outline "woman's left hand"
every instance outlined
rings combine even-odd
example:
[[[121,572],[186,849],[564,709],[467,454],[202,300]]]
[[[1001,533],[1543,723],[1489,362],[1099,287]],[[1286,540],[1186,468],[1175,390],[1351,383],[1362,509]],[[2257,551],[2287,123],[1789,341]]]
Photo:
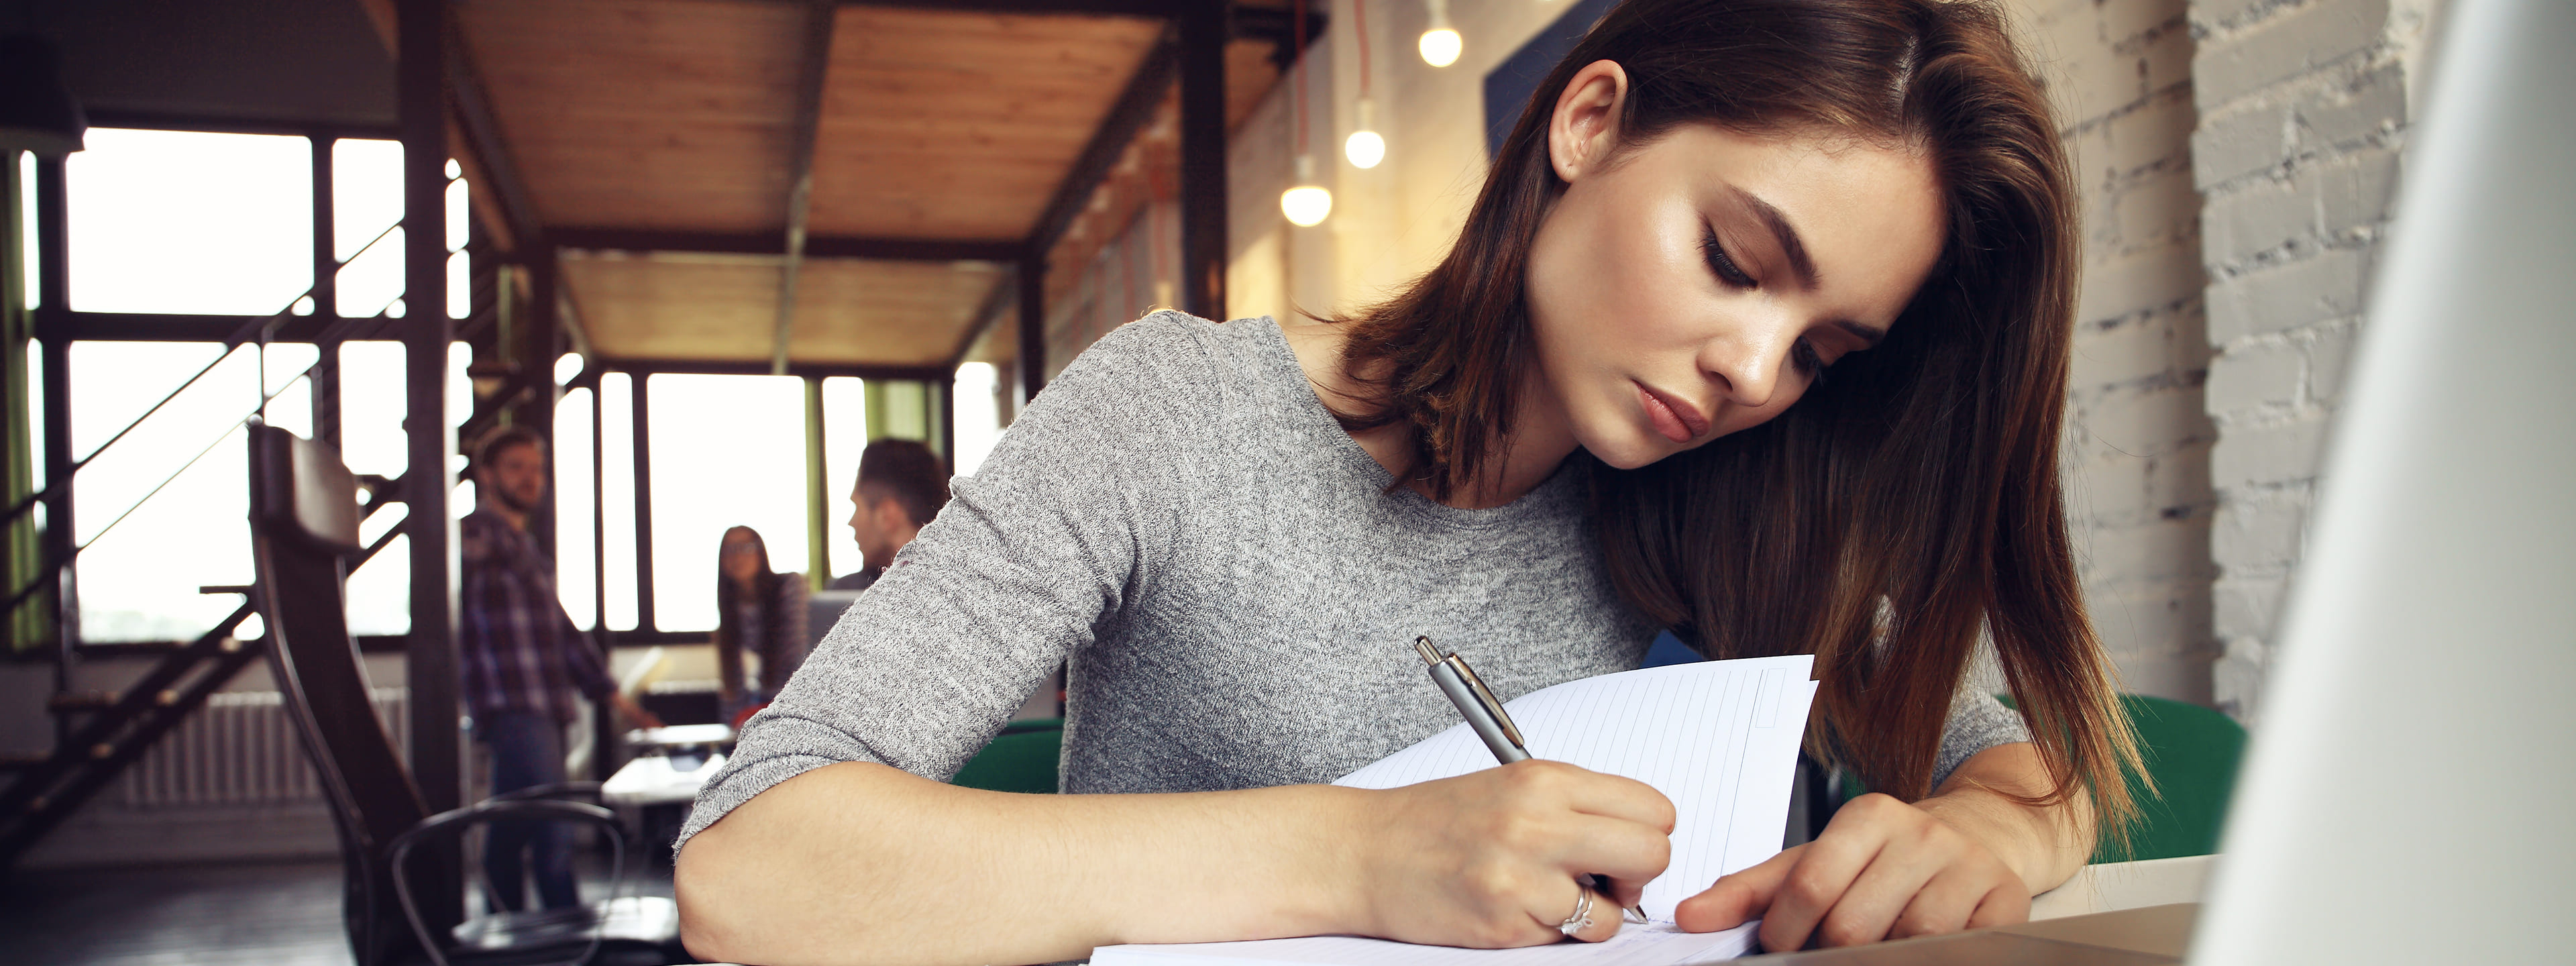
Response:
[[[1990,845],[1934,812],[1883,794],[1868,794],[1847,802],[1815,841],[1788,849],[1760,864],[1725,877],[1679,905],[1675,918],[1685,931],[1704,932],[1734,927],[1755,918],[1764,919],[1758,935],[1765,950],[1784,951],[1816,946],[1845,946],[2026,921],[2033,888]]]

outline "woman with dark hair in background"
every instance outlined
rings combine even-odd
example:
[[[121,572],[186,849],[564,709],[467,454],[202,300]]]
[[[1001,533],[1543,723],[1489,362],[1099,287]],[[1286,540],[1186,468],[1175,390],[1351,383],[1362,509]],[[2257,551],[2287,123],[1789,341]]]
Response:
[[[719,668],[719,702],[729,721],[769,701],[803,662],[810,642],[806,611],[809,588],[801,574],[772,572],[763,539],[749,526],[734,526],[726,531],[719,546],[718,623],[714,636]],[[756,681],[748,676],[742,659],[747,650],[760,661]]]
[[[1500,150],[1448,256],[1393,300],[1340,322],[1206,322],[1167,312],[1118,329],[1073,360],[844,621],[700,795],[678,859],[677,890],[690,948],[713,958],[769,962],[975,963],[1068,960],[1095,946],[1341,933],[1485,948],[1608,938],[1618,921],[1581,923],[1586,873],[1603,874],[1619,907],[1666,868],[1674,810],[1652,787],[1558,763],[1533,760],[1381,792],[1319,785],[1457,722],[1410,653],[1415,634],[1459,642],[1501,698],[1633,666],[1665,626],[1713,658],[1814,652],[1821,685],[1811,744],[1880,791],[1847,804],[1815,841],[1704,887],[1675,912],[1681,928],[1711,931],[1761,916],[1766,949],[1848,944],[2017,921],[2134,813],[2123,774],[2138,757],[2076,583],[2057,470],[2074,302],[2075,220],[2059,131],[1993,3],[1976,0],[1630,0],[1611,10],[1540,85]],[[1127,794],[1011,796],[941,785],[1060,661],[1070,662],[1063,789]],[[2021,712],[1965,686],[1970,657],[1989,639]]]

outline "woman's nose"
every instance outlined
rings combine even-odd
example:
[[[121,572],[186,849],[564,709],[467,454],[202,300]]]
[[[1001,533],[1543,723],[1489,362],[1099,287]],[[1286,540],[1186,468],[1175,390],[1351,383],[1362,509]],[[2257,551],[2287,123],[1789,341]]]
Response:
[[[1719,384],[1722,402],[1756,410],[1770,404],[1778,390],[1780,377],[1797,336],[1795,327],[1785,319],[1761,318],[1711,340],[1703,351],[1700,368]]]

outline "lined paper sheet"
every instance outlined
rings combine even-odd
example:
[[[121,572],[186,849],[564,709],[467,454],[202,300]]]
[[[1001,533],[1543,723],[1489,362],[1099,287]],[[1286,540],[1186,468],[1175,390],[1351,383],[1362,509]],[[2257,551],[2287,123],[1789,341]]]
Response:
[[[1724,875],[1751,866],[1780,851],[1799,746],[1817,683],[1809,680],[1812,656],[1797,655],[1673,665],[1584,679],[1537,691],[1505,704],[1533,756],[1636,779],[1662,791],[1677,807],[1672,863],[1645,891],[1642,909],[1655,921],[1670,921],[1676,905]],[[1492,754],[1463,723],[1345,776],[1335,784],[1363,788],[1392,788],[1496,767]]]
[[[1511,950],[1470,950],[1349,937],[1315,937],[1228,943],[1115,946],[1094,950],[1093,966],[1180,966],[1184,964],[1292,963],[1355,966],[1671,966],[1732,958],[1749,951],[1754,924],[1720,933],[1683,934],[1670,925],[1676,905],[1722,877],[1775,855],[1781,847],[1801,738],[1817,686],[1811,678],[1812,656],[1797,655],[1666,666],[1572,681],[1505,703],[1533,756],[1636,779],[1662,791],[1677,807],[1672,860],[1665,873],[1647,885],[1642,906],[1654,924],[1628,926],[1612,941],[1596,944],[1565,943]],[[1464,722],[1337,780],[1347,787],[1390,788],[1461,775],[1497,765],[1489,751]]]
[[[1241,966],[1264,963],[1322,966],[1632,966],[1678,966],[1727,960],[1752,952],[1758,920],[1735,929],[1699,934],[1681,932],[1670,924],[1626,924],[1618,936],[1598,944],[1568,943],[1500,950],[1480,950],[1418,945],[1346,935],[1224,943],[1115,946],[1096,950],[1090,966]]]

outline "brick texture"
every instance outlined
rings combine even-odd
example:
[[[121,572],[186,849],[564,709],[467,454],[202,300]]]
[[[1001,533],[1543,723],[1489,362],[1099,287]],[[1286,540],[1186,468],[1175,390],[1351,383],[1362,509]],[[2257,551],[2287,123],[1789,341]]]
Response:
[[[2201,396],[2209,359],[2201,246],[2201,207],[2190,143],[2199,121],[2190,74],[2194,45],[2184,0],[2016,0],[2015,12],[2062,123],[2081,193],[2084,257],[2070,387],[2066,469],[2072,529],[2083,556],[2083,580],[2093,623],[2118,662],[2126,689],[2207,703],[2218,646],[2211,624],[2209,448],[2215,436]]]
[[[2216,705],[2251,723],[2255,719],[2284,591],[2298,573],[2326,430],[2341,398],[2345,365],[2400,170],[2409,94],[2412,37],[2431,13],[2423,0],[2203,0],[2187,12],[2196,44],[2192,81],[2199,122],[2190,137],[2192,182],[2203,198],[2200,262],[2206,278],[2208,368],[2202,402],[2215,438],[2207,464],[2214,511],[2209,531],[2211,626],[2219,651],[2211,682]]]

